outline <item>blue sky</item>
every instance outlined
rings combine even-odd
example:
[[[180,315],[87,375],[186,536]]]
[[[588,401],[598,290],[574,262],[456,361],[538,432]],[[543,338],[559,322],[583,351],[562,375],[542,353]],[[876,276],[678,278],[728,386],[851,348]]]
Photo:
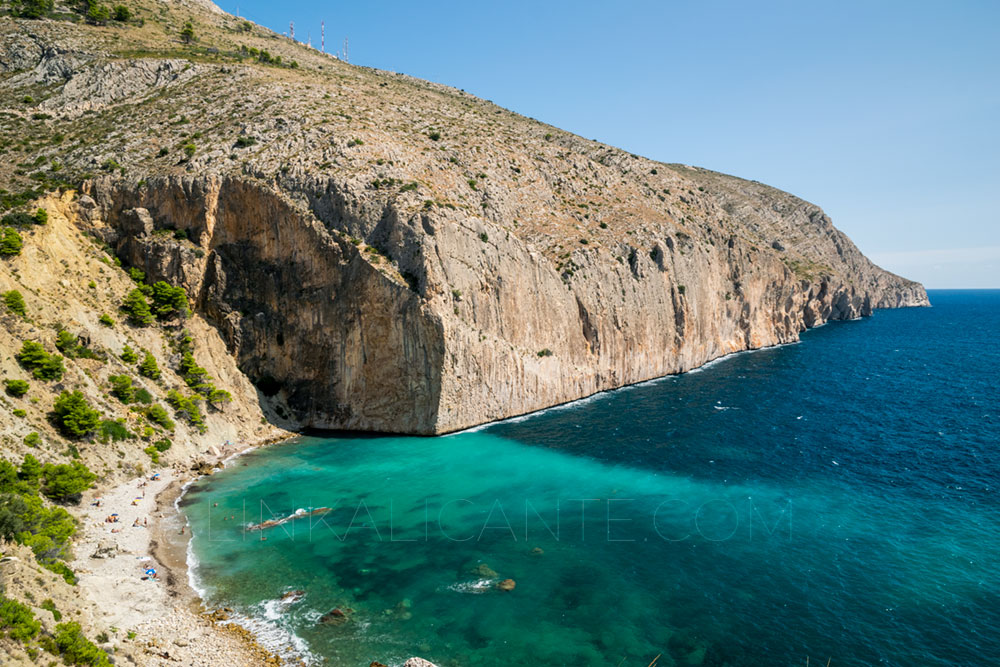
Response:
[[[283,33],[294,20],[297,39],[319,45],[319,21],[326,20],[327,51],[336,51],[349,36],[350,62],[404,73],[457,87],[523,114],[656,160],[692,164],[765,182],[817,203],[876,263],[933,287],[1000,287],[1000,2],[719,2],[715,1],[527,2],[324,2],[313,0],[281,3],[241,0],[239,14]],[[238,4],[222,4],[223,9],[235,13]]]

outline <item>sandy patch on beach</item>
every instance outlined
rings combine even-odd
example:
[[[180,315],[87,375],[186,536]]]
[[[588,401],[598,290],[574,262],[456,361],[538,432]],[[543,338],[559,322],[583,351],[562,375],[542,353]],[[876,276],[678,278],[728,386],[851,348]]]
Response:
[[[118,630],[110,640],[119,646],[119,656],[128,658],[140,665],[268,665],[266,655],[225,626],[217,625],[200,615],[200,602],[187,585],[184,549],[187,538],[179,533],[184,520],[174,510],[173,503],[185,478],[179,470],[162,468],[158,480],[147,477],[130,481],[86,498],[80,516],[81,524],[75,546],[76,560],[72,565],[79,575],[79,592],[97,606],[95,622]],[[148,567],[156,570],[157,578],[145,578]],[[118,513],[118,523],[105,522],[112,513]],[[92,505],[99,496],[101,506]],[[130,632],[135,632],[134,639],[127,639]]]

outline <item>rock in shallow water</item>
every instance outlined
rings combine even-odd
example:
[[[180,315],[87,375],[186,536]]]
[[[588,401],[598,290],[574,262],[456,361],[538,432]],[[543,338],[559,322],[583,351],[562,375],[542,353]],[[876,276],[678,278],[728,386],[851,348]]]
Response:
[[[437,665],[426,660],[418,657],[411,657],[405,662],[403,667],[437,667]]]

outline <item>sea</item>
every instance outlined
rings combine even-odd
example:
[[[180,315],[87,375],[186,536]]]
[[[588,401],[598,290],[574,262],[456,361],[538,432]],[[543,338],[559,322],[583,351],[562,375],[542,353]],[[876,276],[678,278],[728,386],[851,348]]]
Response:
[[[722,666],[999,665],[1000,655],[1000,291],[930,291],[932,307],[877,311],[870,319],[830,323],[806,332],[796,344],[732,355],[690,372],[604,393],[568,405],[438,438],[323,433],[252,451],[192,485],[180,502],[194,535],[189,547],[190,578],[209,606],[231,608],[233,619],[254,630],[275,649],[317,665],[397,665],[416,655],[443,666],[498,665]],[[299,512],[299,516],[262,531],[252,526]]]

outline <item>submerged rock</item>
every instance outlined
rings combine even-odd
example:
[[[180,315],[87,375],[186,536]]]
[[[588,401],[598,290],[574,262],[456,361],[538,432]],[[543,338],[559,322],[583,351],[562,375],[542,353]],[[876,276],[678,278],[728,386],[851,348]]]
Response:
[[[305,595],[305,590],[293,590],[285,592],[281,597],[280,600],[284,605],[290,605],[300,601]]]
[[[472,570],[472,573],[484,578],[493,579],[498,577],[498,573],[485,563],[481,563]]]
[[[514,590],[516,586],[516,582],[512,579],[506,579],[499,582],[495,587],[500,590],[509,592]]]
[[[349,615],[353,613],[353,609],[347,608],[335,608],[320,617],[319,622],[320,624],[331,625],[341,625],[349,621]]]

